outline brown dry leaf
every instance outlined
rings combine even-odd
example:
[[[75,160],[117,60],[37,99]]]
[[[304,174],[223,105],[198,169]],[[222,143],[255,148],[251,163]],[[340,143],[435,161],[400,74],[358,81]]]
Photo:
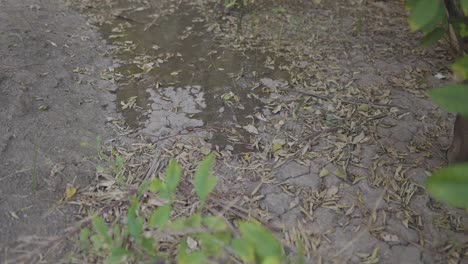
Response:
[[[253,134],[257,135],[258,133],[258,129],[254,126],[250,124],[243,127],[243,128],[250,133]]]
[[[345,213],[346,216],[352,215],[351,214],[354,212],[355,206],[354,202],[353,204]]]
[[[345,180],[347,179],[347,175],[346,171],[342,168],[340,168],[334,171],[333,172],[334,175],[340,178]]]
[[[15,219],[19,219],[19,217],[14,211],[10,211],[9,214]]]
[[[198,242],[194,239],[190,237],[187,237],[187,243],[188,247],[192,250],[196,250],[198,247]]]
[[[391,242],[398,243],[400,241],[397,235],[391,234],[387,232],[382,232],[378,235],[382,238],[381,239],[387,242]]]

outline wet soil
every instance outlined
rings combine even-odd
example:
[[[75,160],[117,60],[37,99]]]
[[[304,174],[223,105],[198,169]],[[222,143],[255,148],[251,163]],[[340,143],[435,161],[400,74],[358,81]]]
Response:
[[[109,44],[115,46],[114,54],[121,64],[115,70],[114,76],[120,87],[117,91],[118,106],[129,126],[138,129],[143,133],[155,137],[161,137],[172,135],[198,127],[212,128],[210,143],[222,148],[228,147],[238,152],[247,149],[240,139],[249,135],[230,130],[233,127],[242,128],[250,123],[249,114],[260,110],[263,104],[259,98],[262,93],[257,84],[260,79],[266,76],[271,77],[281,76],[281,71],[262,65],[267,55],[254,51],[238,51],[224,47],[220,42],[215,40],[215,35],[205,29],[209,26],[198,10],[188,3],[182,3],[167,7],[169,15],[153,18],[161,13],[156,7],[140,8],[138,2],[128,1],[116,1],[112,7],[119,14],[108,17],[106,21],[101,21],[100,31]],[[94,8],[98,10],[103,6],[98,5]]]

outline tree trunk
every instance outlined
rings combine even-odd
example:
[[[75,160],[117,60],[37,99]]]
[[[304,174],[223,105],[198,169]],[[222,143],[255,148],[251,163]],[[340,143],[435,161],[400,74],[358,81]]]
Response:
[[[449,149],[448,148],[447,156],[449,163],[466,162],[468,161],[468,118],[463,117],[459,114],[457,114],[454,126],[453,134],[452,143]]]
[[[457,114],[456,119],[454,124],[452,142],[447,153],[447,158],[449,163],[468,162],[468,118]],[[455,20],[459,19],[468,24],[467,18],[460,9],[460,6],[458,0],[443,0],[447,10],[447,14],[449,18],[449,26],[448,35],[451,43],[455,48],[459,58],[468,52],[468,39],[461,36],[454,29],[452,24]],[[460,82],[464,80],[456,80]]]

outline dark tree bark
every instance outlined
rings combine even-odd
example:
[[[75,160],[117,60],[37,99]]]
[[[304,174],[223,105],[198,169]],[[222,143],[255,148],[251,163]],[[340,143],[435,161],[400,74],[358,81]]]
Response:
[[[459,114],[457,114],[454,126],[453,136],[452,143],[449,149],[448,148],[447,156],[449,163],[466,162],[468,161],[468,118],[463,117]]]
[[[451,145],[448,150],[447,154],[447,158],[450,163],[464,162],[468,162],[468,117],[463,117],[459,114],[457,114],[454,125],[452,141]],[[452,23],[457,21],[462,21],[468,25],[468,20],[461,10],[458,0],[444,0],[448,15],[452,33],[454,34],[455,40],[457,42],[458,56],[460,57],[466,54],[467,43],[467,39],[460,36],[457,31],[453,29]]]

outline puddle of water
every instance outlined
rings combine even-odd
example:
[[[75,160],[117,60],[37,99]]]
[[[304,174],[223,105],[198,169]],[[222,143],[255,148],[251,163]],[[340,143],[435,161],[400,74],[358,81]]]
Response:
[[[186,3],[181,3],[172,14],[161,17],[150,28],[147,24],[154,20],[151,16],[159,12],[154,8],[144,8],[137,3],[129,1],[118,1],[114,8],[121,11],[112,23],[101,26],[102,35],[110,42],[119,47],[118,57],[121,61],[121,66],[115,70],[121,77],[119,81],[120,87],[117,93],[117,101],[128,124],[134,128],[139,128],[145,133],[157,136],[165,136],[196,127],[215,128],[210,143],[223,147],[230,145],[239,151],[244,150],[245,137],[249,136],[247,132],[239,133],[242,127],[252,123],[252,114],[262,111],[263,106],[258,97],[262,96],[258,83],[262,76],[274,76],[280,73],[265,67],[266,55],[252,52],[242,54],[222,47],[213,38],[212,34],[207,31],[207,25],[195,9]]]

